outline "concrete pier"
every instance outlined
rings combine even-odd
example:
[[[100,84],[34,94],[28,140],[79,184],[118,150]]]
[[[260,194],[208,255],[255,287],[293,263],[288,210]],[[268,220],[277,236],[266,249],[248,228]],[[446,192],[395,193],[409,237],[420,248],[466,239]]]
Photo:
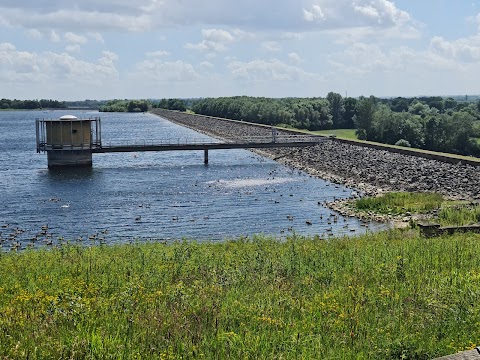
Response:
[[[48,167],[51,168],[61,167],[78,166],[92,166],[92,150],[66,150],[64,151],[48,151],[47,154]]]

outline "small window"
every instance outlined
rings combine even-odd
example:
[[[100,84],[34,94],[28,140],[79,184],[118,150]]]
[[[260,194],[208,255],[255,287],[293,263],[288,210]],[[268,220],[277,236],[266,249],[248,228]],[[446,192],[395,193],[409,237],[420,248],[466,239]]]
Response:
[[[72,132],[72,134],[76,134],[77,133],[77,129],[73,129]]]

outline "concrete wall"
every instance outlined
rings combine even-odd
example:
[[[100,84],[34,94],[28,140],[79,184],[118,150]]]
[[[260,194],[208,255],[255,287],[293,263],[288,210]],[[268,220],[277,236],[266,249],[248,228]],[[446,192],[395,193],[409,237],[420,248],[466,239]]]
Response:
[[[47,151],[48,167],[51,168],[59,167],[80,166],[85,166],[92,167],[92,150],[78,150],[72,151],[64,150],[66,151],[59,150],[54,151]]]

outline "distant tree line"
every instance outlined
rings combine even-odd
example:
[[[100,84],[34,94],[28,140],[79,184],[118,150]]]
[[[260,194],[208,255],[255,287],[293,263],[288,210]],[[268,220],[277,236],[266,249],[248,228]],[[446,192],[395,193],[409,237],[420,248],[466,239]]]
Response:
[[[196,101],[192,107],[193,112],[200,114],[266,124],[312,130],[339,129],[346,128],[355,129],[359,139],[403,146],[410,146],[423,149],[469,155],[480,156],[480,147],[476,139],[480,137],[480,102],[460,102],[452,98],[432,97],[381,99],[373,97],[344,98],[339,94],[331,92],[324,98],[283,98],[279,99],[247,96],[214,98],[207,98]]]
[[[101,106],[99,110],[102,112],[144,112],[148,111],[149,107],[151,107],[151,103],[147,100],[110,100],[112,101],[107,101],[105,105]]]
[[[339,94],[329,93],[327,98],[279,98],[250,97],[244,96],[201,99],[193,104],[192,109],[195,113],[271,125],[281,125],[289,127],[312,130],[319,130],[335,128],[352,128],[354,125],[353,121],[357,100],[349,97],[344,99]]]
[[[166,98],[162,99],[157,103],[153,105],[154,108],[158,108],[172,110],[182,111],[186,111],[187,109],[187,105],[192,105],[192,101],[185,100],[179,99],[164,99]]]
[[[371,97],[369,98],[359,98],[357,105],[357,112],[354,117],[357,137],[361,139],[405,146],[410,146],[423,149],[469,155],[480,156],[480,148],[476,138],[480,137],[480,121],[479,103],[456,103],[450,99],[439,99],[430,101],[418,99],[408,101],[408,108],[397,108],[399,102],[394,100],[389,102]]]
[[[172,99],[162,99],[158,101],[154,100],[130,100],[127,99],[123,100],[115,100],[107,101],[104,105],[100,107],[100,111],[105,112],[143,112],[147,111],[151,108],[160,108],[172,110],[183,111],[187,111],[187,103],[192,103],[192,100]]]
[[[18,100],[16,99],[12,100],[4,98],[0,100],[0,109],[9,109],[28,110],[48,108],[50,109],[61,108],[66,108],[65,102],[60,102],[56,100],[49,100],[45,99],[37,100]]]
[[[97,110],[101,108],[100,107],[104,106],[107,102],[106,100],[95,100],[85,99],[87,100],[69,101],[65,101],[65,103],[66,107],[71,108],[78,108],[95,109]]]

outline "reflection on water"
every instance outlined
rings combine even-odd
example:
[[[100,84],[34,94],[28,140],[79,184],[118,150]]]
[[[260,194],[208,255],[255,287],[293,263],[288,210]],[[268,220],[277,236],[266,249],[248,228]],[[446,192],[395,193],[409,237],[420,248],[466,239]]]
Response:
[[[63,181],[82,180],[87,180],[92,179],[95,174],[99,172],[92,167],[81,167],[77,168],[73,167],[58,167],[54,168],[51,168],[46,172],[51,181],[55,182],[55,183]]]
[[[340,186],[335,186],[244,150],[214,150],[209,153],[209,167],[203,166],[203,151],[194,151],[106,154],[94,154],[93,168],[63,168],[47,170],[46,155],[35,154],[34,112],[0,112],[0,138],[10,139],[5,142],[0,141],[0,187],[3,205],[0,209],[0,244],[4,248],[49,245],[69,241],[91,244],[141,241],[150,239],[171,241],[176,239],[219,240],[261,233],[282,237],[293,233],[309,235],[316,234],[325,238],[334,235],[351,235],[379,229],[379,224],[364,224],[353,218],[342,218],[323,206],[325,202],[351,195],[351,190]],[[102,135],[105,141],[125,138],[128,133],[135,139],[201,137],[205,136],[177,126],[150,114],[102,114]],[[54,112],[53,116],[62,116],[64,112]]]
[[[246,179],[226,180],[210,181],[209,184],[213,184],[217,186],[221,186],[227,188],[232,188],[251,187],[269,185],[279,184],[283,184],[296,181],[299,179],[291,178],[277,178],[271,177],[273,178],[259,179]]]

